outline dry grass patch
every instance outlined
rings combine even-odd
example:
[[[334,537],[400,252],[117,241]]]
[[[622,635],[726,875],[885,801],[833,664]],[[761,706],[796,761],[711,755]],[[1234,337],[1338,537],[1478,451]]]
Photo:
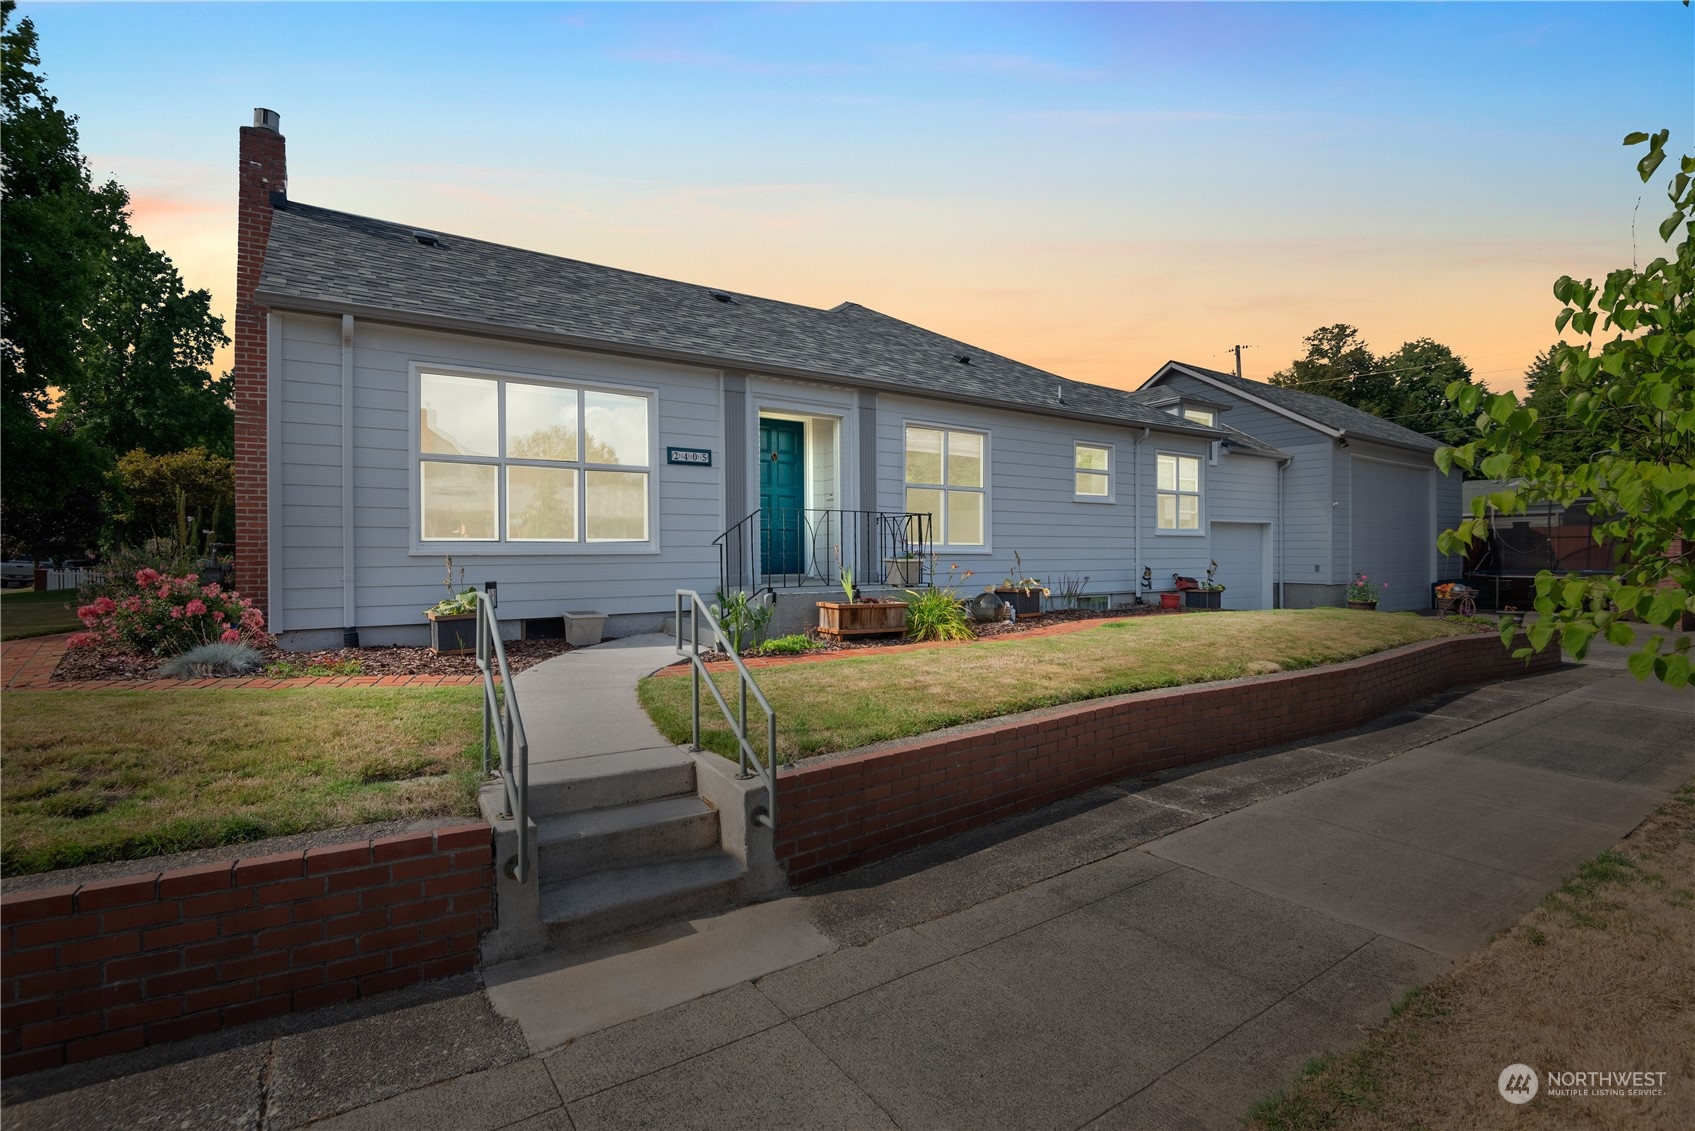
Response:
[[[1458,1127],[1684,1129],[1695,1123],[1695,787],[1692,781],[1619,845],[1578,868],[1537,908],[1450,974],[1414,993],[1393,1018],[1352,1052],[1315,1062],[1297,1084],[1251,1112],[1250,1127],[1274,1131],[1321,1128],[1377,1129]],[[1666,1072],[1663,1096],[1554,1095],[1546,1077],[1549,1072]],[[1497,1093],[1498,1074],[1515,1062],[1538,1071],[1542,1089],[1529,1104],[1510,1106]]]
[[[1342,661],[1410,643],[1480,631],[1476,626],[1407,614],[1367,614],[1334,608],[1148,617],[1109,621],[1079,632],[1030,638],[1010,637],[950,648],[922,649],[760,669],[755,678],[778,714],[780,755],[786,760],[848,749],[1012,713],[1124,693],[1226,679]],[[640,700],[661,731],[672,741],[686,742],[690,734],[690,680],[661,676],[641,684]],[[728,756],[735,750],[727,727],[708,725],[718,714],[705,695],[711,718],[703,710],[703,745]],[[734,673],[716,676],[728,699]]]
[[[275,691],[87,692],[9,692],[4,695],[4,773],[0,783],[0,867],[7,876],[154,855],[378,821],[473,813],[481,753],[480,688],[301,688]]]

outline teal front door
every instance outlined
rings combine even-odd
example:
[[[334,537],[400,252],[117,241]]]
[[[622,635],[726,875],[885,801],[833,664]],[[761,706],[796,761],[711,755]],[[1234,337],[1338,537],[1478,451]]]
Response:
[[[804,424],[793,421],[760,419],[760,498],[762,541],[762,566],[764,574],[801,573],[805,567],[803,557],[804,534],[805,477]]]

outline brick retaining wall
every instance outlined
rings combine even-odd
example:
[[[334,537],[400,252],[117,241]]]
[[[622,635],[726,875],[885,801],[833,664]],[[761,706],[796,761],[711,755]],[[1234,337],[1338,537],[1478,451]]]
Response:
[[[791,885],[805,883],[1130,776],[1269,747],[1356,726],[1442,689],[1552,670],[1562,662],[1557,648],[1535,655],[1528,669],[1492,633],[1420,643],[1336,665],[1269,676],[1140,693],[1013,716],[1001,722],[909,741],[867,752],[786,769],[779,774],[777,856],[787,865]]]
[[[0,897],[0,1074],[10,1077],[466,972],[477,964],[479,935],[493,925],[493,836],[487,824],[475,824]]]

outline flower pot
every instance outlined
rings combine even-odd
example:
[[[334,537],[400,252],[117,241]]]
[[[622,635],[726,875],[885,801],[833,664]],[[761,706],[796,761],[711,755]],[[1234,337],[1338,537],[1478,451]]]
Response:
[[[922,584],[923,562],[922,558],[894,558],[884,559],[886,571],[886,583],[892,587],[905,589],[916,588]]]
[[[1183,592],[1184,605],[1188,608],[1221,609],[1221,603],[1222,591],[1187,590]]]
[[[587,611],[568,612],[562,614],[567,643],[574,647],[591,647],[600,643],[607,614]]]
[[[1016,588],[1007,589],[997,588],[993,591],[1001,600],[1012,606],[1018,616],[1032,616],[1039,615],[1041,611],[1041,592],[1038,588],[1029,590]]]
[[[838,639],[848,636],[865,635],[881,635],[905,633],[909,606],[902,601],[853,602],[820,602],[815,603],[820,613],[818,629],[821,635]]]
[[[1351,609],[1374,611],[1377,607],[1377,601],[1356,601],[1348,600],[1347,607]]]
[[[477,614],[472,613],[443,616],[426,612],[430,625],[430,650],[445,655],[467,654],[476,652],[476,626]]]
[[[1175,609],[1179,608],[1181,598],[1179,593],[1175,592],[1163,592],[1159,594],[1160,600],[1160,607],[1163,609]]]

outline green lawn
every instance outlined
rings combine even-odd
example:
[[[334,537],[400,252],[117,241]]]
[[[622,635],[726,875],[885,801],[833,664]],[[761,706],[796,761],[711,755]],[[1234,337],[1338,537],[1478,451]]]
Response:
[[[447,815],[473,816],[481,753],[480,688],[304,688],[269,691],[22,691],[2,695],[4,776],[0,780],[0,869],[9,876],[102,861],[129,859],[369,822]]]
[[[1069,634],[993,640],[952,648],[924,649],[758,669],[754,676],[778,715],[779,754],[783,760],[848,749],[1001,715],[1105,696],[1338,662],[1409,643],[1479,631],[1475,625],[1407,614],[1375,614],[1337,608],[1143,617],[1112,621]],[[640,700],[657,726],[673,742],[690,740],[690,679],[660,675],[640,684]],[[709,694],[703,692],[703,745],[729,756],[734,742]],[[716,677],[730,700],[732,673]]]
[[[25,589],[0,589],[0,641],[77,631],[83,627],[76,616],[77,594],[75,589],[41,592]]]

